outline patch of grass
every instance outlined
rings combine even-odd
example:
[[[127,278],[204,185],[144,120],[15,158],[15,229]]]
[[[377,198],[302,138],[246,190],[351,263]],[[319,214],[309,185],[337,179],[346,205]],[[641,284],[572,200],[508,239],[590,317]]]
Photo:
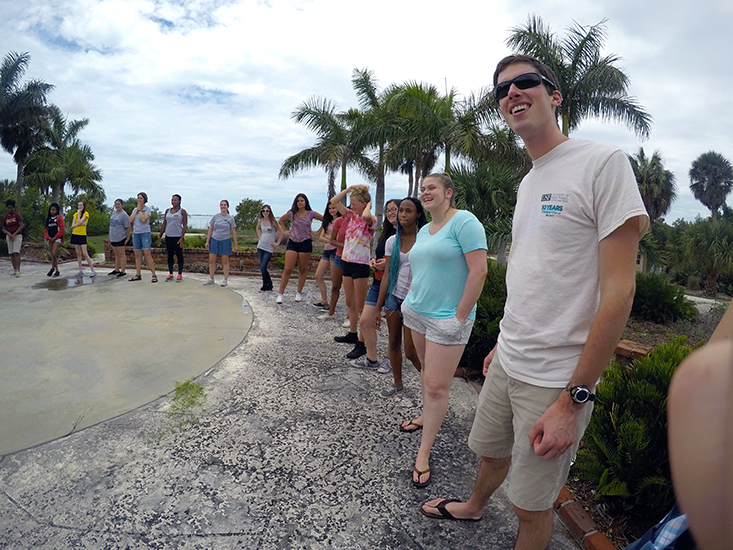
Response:
[[[175,382],[170,410],[167,412],[164,427],[153,440],[147,442],[159,441],[167,434],[182,433],[192,426],[198,423],[198,415],[205,411],[204,404],[206,397],[206,393],[203,387],[190,379],[184,382]]]

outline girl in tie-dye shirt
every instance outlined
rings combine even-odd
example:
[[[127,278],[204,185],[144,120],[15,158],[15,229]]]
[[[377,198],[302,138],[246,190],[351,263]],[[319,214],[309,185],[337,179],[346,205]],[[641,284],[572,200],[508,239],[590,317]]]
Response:
[[[331,204],[336,206],[347,224],[342,259],[344,263],[343,272],[343,284],[348,312],[350,327],[349,333],[345,336],[339,336],[334,339],[338,342],[351,343],[355,344],[355,348],[346,355],[350,358],[357,358],[366,352],[363,342],[359,341],[357,331],[358,318],[363,309],[367,294],[368,286],[370,251],[370,241],[374,234],[376,226],[376,218],[371,215],[371,197],[366,185],[354,185],[342,191],[331,199]],[[347,208],[340,202],[347,194],[351,194],[351,209]]]

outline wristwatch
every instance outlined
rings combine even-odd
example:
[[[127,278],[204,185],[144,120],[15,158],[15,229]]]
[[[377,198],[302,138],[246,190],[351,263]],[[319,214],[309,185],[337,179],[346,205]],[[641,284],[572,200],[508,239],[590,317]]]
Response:
[[[595,394],[592,393],[587,386],[583,385],[571,385],[569,382],[565,389],[570,395],[573,401],[578,404],[584,404],[589,401],[593,402],[595,399]]]

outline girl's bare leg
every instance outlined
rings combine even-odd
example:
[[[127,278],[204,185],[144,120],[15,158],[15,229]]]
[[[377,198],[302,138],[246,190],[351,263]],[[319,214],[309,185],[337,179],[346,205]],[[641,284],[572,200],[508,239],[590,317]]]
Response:
[[[388,345],[388,355],[392,368],[394,383],[397,388],[403,388],[402,373],[402,320],[398,311],[386,310],[386,318],[389,332]]]
[[[298,257],[298,253],[292,250],[287,250],[285,253],[285,260],[283,272],[281,279],[279,290],[279,294],[284,294],[287,284],[294,268]]]
[[[151,270],[152,276],[156,276],[155,265],[152,257],[152,253],[150,249],[145,249],[144,252],[147,264],[150,270]]]
[[[315,274],[315,279],[317,283],[321,296],[321,304],[327,304],[328,302],[326,284],[324,278],[325,273],[329,267],[330,263],[329,261],[321,259],[317,267]]]
[[[223,255],[221,257],[222,259],[222,263],[224,276],[224,280],[228,282],[230,264],[229,261],[229,255]]]
[[[216,266],[216,261],[217,255],[215,254],[209,254],[209,269],[210,279],[213,280],[215,276]]]
[[[135,264],[136,274],[137,276],[141,276],[142,259],[142,251],[140,250],[134,250]]]
[[[76,259],[77,259],[78,267],[79,271],[83,271],[83,262],[82,264],[83,257],[81,245],[75,245]]]
[[[425,360],[421,374],[423,405],[421,445],[416,459],[415,466],[417,470],[424,471],[429,467],[429,461],[431,450],[447,410],[449,389],[459,360],[465,348],[465,345],[444,345],[425,340]],[[423,482],[428,478],[429,474],[424,474],[418,477],[417,473],[413,471],[413,480]]]
[[[335,313],[335,309],[338,302],[339,297],[342,284],[342,269],[335,266],[333,262],[331,262],[331,272],[332,288],[331,297],[329,305],[329,315],[333,316]]]
[[[311,257],[311,253],[298,253],[298,264],[299,272],[297,290],[298,293],[302,292],[306,281],[309,264]]]
[[[372,361],[377,361],[377,333],[374,325],[375,317],[381,313],[376,306],[370,305],[364,305],[362,313],[360,317],[359,325],[361,338],[365,345],[367,350],[366,357]]]

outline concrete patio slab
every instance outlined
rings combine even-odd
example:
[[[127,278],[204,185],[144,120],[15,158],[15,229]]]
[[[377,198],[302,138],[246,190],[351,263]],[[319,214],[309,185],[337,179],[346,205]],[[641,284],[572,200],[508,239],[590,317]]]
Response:
[[[243,343],[196,379],[208,395],[197,422],[184,432],[164,430],[173,399],[168,395],[123,415],[37,447],[0,457],[0,544],[8,548],[181,549],[401,549],[416,550],[456,548],[475,549],[511,548],[517,524],[503,488],[498,489],[480,523],[434,521],[419,514],[419,504],[436,496],[464,498],[470,493],[479,461],[466,445],[477,397],[473,388],[460,378],[452,383],[449,410],[432,454],[433,482],[427,489],[414,489],[409,478],[421,435],[399,433],[398,423],[417,414],[421,405],[418,373],[405,361],[405,395],[382,400],[377,393],[391,382],[391,377],[350,367],[344,355],[351,347],[332,341],[342,330],[343,310],[337,310],[338,322],[315,320],[318,311],[305,302],[295,303],[290,287],[284,304],[278,306],[272,293],[259,293],[260,280],[233,277],[230,287],[250,302],[255,321]],[[558,520],[550,550],[579,548]],[[380,336],[380,355],[384,350],[385,335]],[[314,282],[305,287],[317,294]],[[226,289],[206,287],[216,292]]]

